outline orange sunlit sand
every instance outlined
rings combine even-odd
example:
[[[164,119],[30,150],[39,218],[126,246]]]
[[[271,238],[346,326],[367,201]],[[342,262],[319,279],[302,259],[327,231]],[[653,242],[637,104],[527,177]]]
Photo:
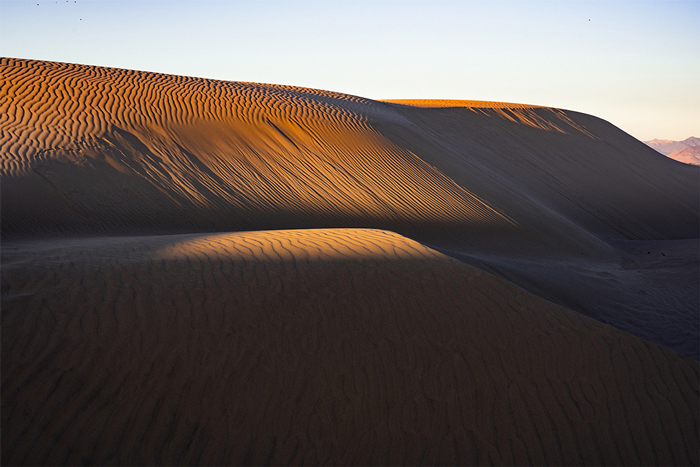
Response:
[[[562,464],[697,465],[700,418],[698,320],[699,168],[670,160],[603,120],[573,111],[536,106],[472,101],[374,100],[306,88],[210,80],[107,68],[5,58],[0,61],[0,167],[2,171],[2,464],[399,464]]]

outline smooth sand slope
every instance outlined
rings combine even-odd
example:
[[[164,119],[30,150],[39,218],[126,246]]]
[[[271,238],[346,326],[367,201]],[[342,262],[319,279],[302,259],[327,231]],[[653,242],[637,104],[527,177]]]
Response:
[[[3,464],[262,464],[451,465],[466,464],[603,465],[698,464],[698,366],[694,361],[536,297],[507,282],[392,233],[377,230],[331,229],[68,240],[19,244],[3,251],[4,277],[2,380]]]
[[[199,79],[133,71],[14,59],[0,59],[0,166],[2,180],[2,464],[342,463],[473,464],[698,464],[698,370],[699,346],[699,169],[666,158],[603,120],[575,112],[529,105],[464,101],[377,101],[311,89]]]

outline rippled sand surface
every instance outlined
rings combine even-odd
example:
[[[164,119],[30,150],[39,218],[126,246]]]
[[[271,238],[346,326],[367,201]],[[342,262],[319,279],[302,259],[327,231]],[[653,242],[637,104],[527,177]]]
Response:
[[[110,464],[371,464],[698,465],[699,386],[698,168],[671,161],[603,120],[575,112],[530,105],[469,101],[378,101],[313,89],[201,79],[115,69],[14,59],[0,59],[0,170],[2,177],[2,461],[3,465]]]

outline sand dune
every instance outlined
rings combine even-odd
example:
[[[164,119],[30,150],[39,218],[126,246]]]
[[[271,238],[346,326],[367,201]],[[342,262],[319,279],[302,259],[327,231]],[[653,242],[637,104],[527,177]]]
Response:
[[[581,245],[608,253],[596,236],[650,239],[697,238],[696,173],[671,169],[652,151],[600,119],[561,110],[518,105],[493,107],[480,102],[466,108],[420,109],[309,89],[216,81],[85,66],[3,59],[2,132],[2,172],[8,194],[24,186],[60,193],[63,201],[40,213],[38,203],[15,196],[5,206],[3,235],[64,231],[69,232],[159,229],[210,230],[321,226],[366,226],[409,229],[417,223],[439,225],[441,231],[458,225],[453,241],[503,251],[506,236],[510,242],[525,239],[530,250],[543,243],[546,251],[577,251]],[[654,198],[656,205],[651,210],[645,201]],[[599,131],[593,137],[588,125]]]
[[[513,229],[514,222],[403,148],[397,147],[367,126],[374,114],[388,113],[388,119],[401,118],[383,104],[318,91],[239,83],[226,83],[108,69],[6,60],[7,94],[1,109],[6,117],[14,120],[2,122],[3,167],[7,195],[13,202],[4,204],[3,235],[52,232],[126,232],[188,230],[228,230],[328,226],[410,227],[419,224],[440,226],[452,223]],[[60,193],[62,200],[47,204],[11,194],[17,191]],[[363,102],[366,115],[352,110]]]
[[[698,464],[699,389],[697,361],[700,357],[699,169],[670,160],[601,119],[571,111],[530,105],[472,101],[374,100],[313,89],[201,79],[98,67],[0,58],[0,170],[2,180],[2,464],[285,464],[289,463],[416,464]]]
[[[447,257],[396,234],[374,230],[336,229],[67,240],[14,245],[3,250],[3,453],[3,464],[275,464],[390,464],[681,465],[698,464],[698,363],[531,295],[501,279]]]
[[[644,267],[645,257],[631,256],[619,241],[660,241],[652,249],[664,255],[663,242],[699,238],[698,169],[679,166],[601,119],[574,112],[528,105],[471,101],[376,101],[324,91],[262,84],[226,82],[96,67],[11,59],[2,59],[3,87],[0,96],[0,132],[2,179],[2,234],[4,238],[107,234],[134,235],[224,231],[348,227],[389,229],[420,241],[505,278],[547,299],[698,359],[700,354],[698,307],[700,300],[697,242],[686,243],[683,264],[664,264],[691,279],[678,286],[648,288],[659,280],[656,270]]]

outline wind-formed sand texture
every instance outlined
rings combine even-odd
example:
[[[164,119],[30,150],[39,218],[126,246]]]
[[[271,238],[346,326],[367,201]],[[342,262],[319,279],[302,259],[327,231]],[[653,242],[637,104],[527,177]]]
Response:
[[[2,174],[2,464],[373,464],[698,465],[700,408],[698,380],[699,169],[665,157],[606,122],[586,114],[536,106],[466,101],[380,101],[303,88],[210,80],[115,69],[4,58],[0,62],[0,166]]]
[[[469,464],[697,464],[698,371],[696,362],[527,293],[511,284],[390,232],[358,229],[326,229],[225,234],[106,238],[34,242],[31,256],[23,246],[6,252],[4,276],[14,290],[6,297],[3,318],[3,451],[5,464],[269,464],[446,465]]]

